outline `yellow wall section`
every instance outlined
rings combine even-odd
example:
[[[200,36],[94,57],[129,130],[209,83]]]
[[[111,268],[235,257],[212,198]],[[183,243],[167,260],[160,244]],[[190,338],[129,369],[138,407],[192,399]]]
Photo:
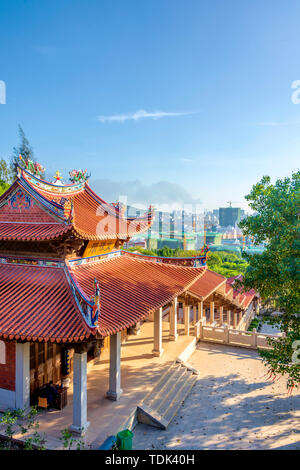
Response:
[[[115,246],[116,240],[105,240],[101,241],[89,241],[87,246],[84,252],[83,257],[95,256],[101,254],[108,253],[113,250],[114,246]]]

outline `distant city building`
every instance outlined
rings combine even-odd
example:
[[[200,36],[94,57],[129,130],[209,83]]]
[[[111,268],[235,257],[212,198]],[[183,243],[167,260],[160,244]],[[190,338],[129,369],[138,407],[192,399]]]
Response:
[[[229,227],[227,226],[235,227],[236,223],[239,223],[241,219],[241,208],[228,207],[226,208],[219,208],[219,224],[223,227]]]

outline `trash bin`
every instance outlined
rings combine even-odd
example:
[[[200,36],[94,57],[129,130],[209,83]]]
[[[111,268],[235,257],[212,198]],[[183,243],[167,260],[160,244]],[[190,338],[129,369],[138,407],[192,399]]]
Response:
[[[119,450],[132,450],[132,441],[134,434],[133,432],[127,429],[120,431],[117,435],[117,446]]]

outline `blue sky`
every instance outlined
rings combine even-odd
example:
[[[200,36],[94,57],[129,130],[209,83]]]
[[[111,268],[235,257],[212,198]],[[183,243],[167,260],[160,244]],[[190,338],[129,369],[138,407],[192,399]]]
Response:
[[[244,208],[243,197],[265,173],[274,178],[288,175],[299,167],[300,137],[300,106],[292,103],[292,82],[300,78],[300,1],[252,0],[87,0],[34,1],[0,0],[0,79],[6,83],[6,104],[0,104],[0,157],[8,157],[17,141],[17,127],[20,123],[34,148],[37,159],[51,172],[83,167],[90,170],[97,190],[104,197],[112,197],[109,191],[110,184],[122,183],[122,194],[139,180],[139,190],[155,191],[156,183],[165,182],[165,200],[176,200],[177,188],[203,202],[203,207],[209,209],[225,205],[228,200],[240,202]]]

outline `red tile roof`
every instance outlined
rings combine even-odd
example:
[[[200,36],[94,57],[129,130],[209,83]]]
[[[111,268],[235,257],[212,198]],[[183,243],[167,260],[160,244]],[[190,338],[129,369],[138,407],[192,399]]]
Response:
[[[5,240],[44,240],[56,238],[67,232],[72,230],[72,225],[65,220],[63,213],[63,207],[55,203],[51,203],[37,194],[32,194],[23,186],[19,180],[16,180],[14,184],[4,194],[0,196],[0,239]]]
[[[73,266],[70,262],[70,272],[81,292],[87,297],[91,297],[93,293],[93,282],[95,278],[99,281],[101,290],[101,307],[100,326],[101,334],[106,335],[111,334],[120,329],[131,326],[148,315],[156,309],[164,305],[183,292],[196,280],[203,274],[203,268],[190,268],[169,265],[123,256],[113,258],[88,264]]]
[[[0,264],[0,338],[32,341],[54,341],[58,342],[75,341],[81,341],[95,334],[94,330],[87,325],[77,306],[63,269],[54,267],[26,266],[22,265]]]
[[[228,278],[226,282],[226,290],[228,289],[232,289],[233,293],[233,298],[236,303],[244,309],[246,309],[249,305],[253,299],[256,293],[254,289],[249,290],[251,291],[244,292],[240,292],[241,289],[239,287],[238,289],[234,288],[234,284],[237,280],[241,281],[243,280],[243,276],[244,275],[240,274],[239,275]]]
[[[206,269],[203,276],[190,287],[189,290],[190,293],[202,298],[204,300],[226,282],[226,278],[219,274],[213,271]]]
[[[60,187],[40,180],[27,172],[23,170],[21,174],[21,179],[26,182],[29,188],[50,202],[54,201],[59,204],[62,198],[73,202],[73,218],[72,223],[73,227],[73,231],[78,237],[90,240],[124,239],[145,231],[149,228],[153,220],[153,211],[149,211],[146,215],[136,218],[124,218],[121,214],[119,210],[115,205],[107,203],[94,192],[87,183],[79,185],[69,185]]]
[[[52,223],[44,224],[42,223],[38,224],[33,223],[29,224],[19,223],[10,223],[0,222],[0,239],[5,240],[44,240],[56,238],[69,231],[73,227],[70,225],[56,223]]]
[[[12,260],[0,259],[0,337],[13,340],[69,342],[83,341],[97,334],[103,337],[115,333],[133,325],[146,317],[157,308],[161,307],[183,292],[193,282],[203,274],[203,269],[180,267],[139,260],[122,256],[76,266],[59,267],[26,265],[27,259]],[[94,278],[99,280],[101,291],[101,313],[98,328],[90,327],[79,307],[68,281],[69,276],[83,297],[89,302],[94,292]],[[39,260],[35,263],[44,263],[44,260]],[[16,262],[21,264],[12,264],[12,261]],[[52,265],[56,261],[49,261]]]

